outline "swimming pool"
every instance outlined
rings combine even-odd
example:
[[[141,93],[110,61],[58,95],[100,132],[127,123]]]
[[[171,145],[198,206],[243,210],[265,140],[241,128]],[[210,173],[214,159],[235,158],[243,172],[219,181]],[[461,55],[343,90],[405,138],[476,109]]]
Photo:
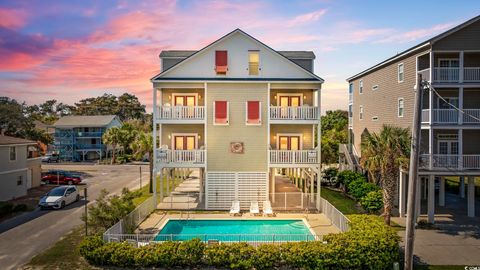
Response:
[[[301,241],[314,240],[315,238],[312,232],[304,221],[299,219],[293,220],[177,220],[171,219],[166,223],[155,238],[155,241],[163,241],[170,240],[179,241],[197,238],[203,241],[214,240],[225,242],[230,242],[234,241],[247,242],[253,241],[258,242],[272,242]]]

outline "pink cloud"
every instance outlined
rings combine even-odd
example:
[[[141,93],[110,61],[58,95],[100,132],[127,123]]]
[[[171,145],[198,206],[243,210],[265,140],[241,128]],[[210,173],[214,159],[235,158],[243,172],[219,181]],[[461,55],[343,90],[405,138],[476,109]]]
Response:
[[[288,22],[287,25],[292,26],[297,26],[301,25],[315,22],[319,20],[322,16],[326,14],[327,10],[325,9],[320,9],[315,11],[297,16]]]
[[[24,11],[14,9],[0,8],[0,27],[15,29],[25,25],[26,21],[26,15]]]
[[[404,42],[404,43],[413,41],[428,37],[433,35],[447,30],[455,25],[455,23],[447,23],[443,24],[438,24],[428,28],[417,29],[409,31],[396,33],[392,35],[378,41],[378,43],[393,43]]]

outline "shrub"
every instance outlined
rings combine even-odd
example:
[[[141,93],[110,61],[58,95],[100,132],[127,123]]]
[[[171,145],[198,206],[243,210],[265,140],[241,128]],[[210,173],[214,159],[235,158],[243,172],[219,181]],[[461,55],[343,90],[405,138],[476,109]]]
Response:
[[[363,178],[359,178],[352,181],[348,184],[348,193],[352,196],[357,200],[359,200],[368,194],[369,192],[378,190],[379,188],[378,186],[372,183],[366,182],[366,180],[363,176]]]
[[[135,254],[137,250],[137,249],[130,244],[126,242],[122,242],[124,243],[110,243],[106,245],[115,244],[113,246],[115,250],[114,251],[111,255],[110,259],[110,263],[113,265],[121,267],[133,267],[135,264]]]
[[[336,185],[337,183],[337,181],[338,169],[334,167],[329,167],[323,171],[324,177],[324,179],[328,181],[330,185]]]
[[[363,175],[359,173],[352,171],[348,170],[344,170],[346,171],[339,172],[337,176],[337,181],[338,183],[343,185],[346,188],[348,188],[350,182],[351,182],[358,179],[363,179],[366,183],[366,177]],[[347,189],[344,191],[348,191]]]
[[[205,244],[198,239],[191,239],[193,240],[185,241],[181,242],[178,247],[177,252],[179,263],[183,266],[194,266],[198,265],[202,262],[205,246]]]
[[[14,212],[20,212],[27,211],[27,205],[25,204],[18,204],[14,206],[12,210]]]
[[[11,203],[5,202],[0,202],[0,216],[3,216],[11,213],[13,208],[13,205]]]
[[[280,248],[278,245],[264,244],[266,245],[261,245],[257,248],[254,263],[253,261],[253,266],[258,270],[266,269],[270,269],[274,268],[281,263],[281,257]]]
[[[244,242],[239,243],[227,244],[220,244],[207,247],[205,251],[205,259],[208,265],[219,267],[226,267],[232,269],[251,269],[253,266],[253,262],[255,258],[255,251],[256,251],[254,247]]]
[[[378,190],[374,191],[370,191],[367,195],[360,199],[360,203],[362,207],[370,213],[374,213],[382,209],[383,205],[383,195],[382,190]]]
[[[79,246],[79,251],[82,256],[89,262],[95,264],[96,264],[97,258],[95,258],[96,253],[95,252],[97,249],[104,245],[104,243],[100,236],[91,236],[83,239]]]

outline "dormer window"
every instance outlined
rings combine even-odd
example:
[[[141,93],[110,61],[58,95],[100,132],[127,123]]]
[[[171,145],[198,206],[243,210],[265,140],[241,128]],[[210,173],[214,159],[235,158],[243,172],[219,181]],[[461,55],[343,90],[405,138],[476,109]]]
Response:
[[[249,53],[249,65],[248,69],[249,71],[249,75],[259,75],[259,51],[255,50],[250,50]]]
[[[216,51],[215,56],[215,68],[216,74],[225,75],[226,75],[228,68],[228,56],[227,51]]]

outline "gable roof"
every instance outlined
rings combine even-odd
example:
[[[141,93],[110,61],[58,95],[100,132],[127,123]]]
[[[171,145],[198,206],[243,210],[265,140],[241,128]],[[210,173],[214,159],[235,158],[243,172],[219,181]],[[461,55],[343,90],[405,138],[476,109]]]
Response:
[[[176,68],[187,61],[188,61],[194,57],[199,53],[204,51],[216,44],[226,39],[236,33],[240,33],[248,37],[258,43],[272,52],[288,60],[292,64],[306,73],[314,79],[323,83],[324,81],[323,79],[311,72],[305,69],[284,55],[268,46],[252,36],[242,30],[238,28],[211,43],[200,50],[196,51],[172,51],[176,57],[171,56],[171,58],[180,58],[179,55],[192,53],[191,54],[179,62],[167,69],[154,76],[151,80],[153,82],[158,78],[170,71]],[[256,79],[261,81],[261,78]],[[162,54],[159,55],[162,56]]]
[[[186,58],[197,52],[196,50],[165,50],[160,53],[159,57],[162,58]],[[290,59],[315,59],[315,54],[311,51],[277,51],[277,52],[286,57]]]
[[[15,137],[10,136],[0,135],[0,146],[17,145],[33,145],[37,144],[37,142],[21,138]]]
[[[57,128],[66,127],[70,128],[73,127],[101,127],[109,125],[117,116],[115,115],[101,115],[87,116],[80,115],[76,116],[65,116],[56,121],[53,126]]]
[[[405,56],[427,47],[431,47],[434,43],[476,22],[480,20],[480,15],[475,17],[446,31],[439,34],[431,38],[408,49],[399,53],[398,54],[387,59],[369,68],[346,79],[348,81],[354,80],[361,76],[383,67],[391,62],[401,58]]]

